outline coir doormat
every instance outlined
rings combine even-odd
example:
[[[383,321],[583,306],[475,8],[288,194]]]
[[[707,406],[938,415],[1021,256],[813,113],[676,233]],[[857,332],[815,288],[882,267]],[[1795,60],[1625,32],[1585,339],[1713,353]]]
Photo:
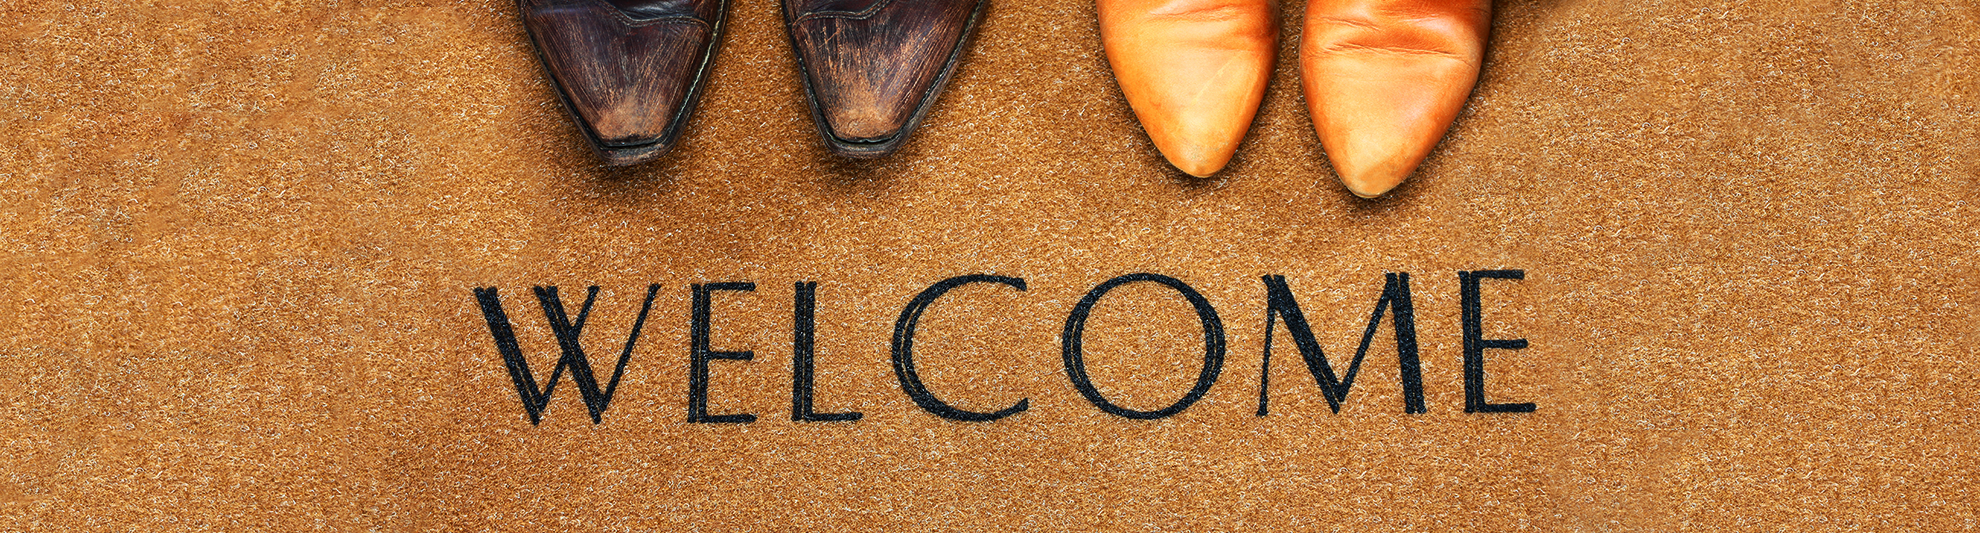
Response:
[[[835,158],[818,141],[775,1],[735,1],[704,100],[675,151],[643,167],[602,167],[548,86],[511,2],[130,2],[15,0],[0,8],[0,454],[0,529],[23,531],[1041,530],[1162,531],[1954,531],[1975,529],[1980,371],[1975,344],[1980,11],[1959,2],[1498,2],[1482,80],[1453,128],[1414,178],[1381,200],[1355,199],[1334,180],[1297,89],[1298,0],[1286,2],[1278,74],[1234,163],[1210,179],[1170,169],[1132,118],[1101,52],[1092,3],[996,0],[927,122],[898,154],[866,163]]]

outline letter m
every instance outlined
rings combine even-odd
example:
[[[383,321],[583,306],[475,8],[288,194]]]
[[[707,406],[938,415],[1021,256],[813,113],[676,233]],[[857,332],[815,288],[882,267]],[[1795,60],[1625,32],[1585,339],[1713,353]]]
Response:
[[[1350,390],[1385,311],[1391,311],[1406,413],[1425,413],[1420,364],[1414,326],[1408,273],[1389,273],[1382,293],[1369,320],[1357,351],[1343,376],[1336,374],[1311,329],[1283,276],[1269,275],[1263,277],[1267,292],[1266,332],[1264,338],[1263,363],[1257,416],[1267,416],[1271,350],[1274,327],[1278,319],[1283,319],[1306,365],[1334,412],[1338,413]]]
[[[561,350],[561,355],[546,385],[539,389],[534,375],[518,343],[513,329],[495,288],[475,288],[474,292],[497,348],[504,361],[531,423],[539,424],[556,384],[568,368],[595,425],[599,423],[615,392],[659,288],[659,284],[652,284],[649,289],[642,307],[607,386],[601,391],[592,369],[580,343],[581,334],[600,288],[596,286],[589,287],[587,297],[575,321],[569,319],[556,287],[534,287],[535,294]]]

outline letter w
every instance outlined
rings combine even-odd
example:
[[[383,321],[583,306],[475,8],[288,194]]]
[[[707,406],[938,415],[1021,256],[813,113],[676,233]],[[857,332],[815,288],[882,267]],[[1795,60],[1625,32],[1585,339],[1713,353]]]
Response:
[[[539,424],[557,382],[568,368],[594,423],[599,423],[615,392],[660,285],[652,283],[608,385],[601,391],[580,341],[581,333],[599,290],[597,286],[589,287],[587,297],[575,321],[569,320],[556,287],[533,287],[539,304],[559,344],[562,354],[546,385],[539,390],[533,373],[517,342],[511,323],[501,304],[496,288],[475,288],[474,292],[493,337],[532,424]]]
[[[1257,416],[1267,416],[1272,339],[1276,318],[1283,318],[1308,369],[1323,392],[1334,413],[1338,413],[1349,392],[1385,311],[1392,310],[1393,322],[1406,413],[1425,413],[1420,364],[1414,326],[1408,273],[1388,273],[1383,292],[1370,318],[1359,347],[1344,377],[1338,377],[1330,365],[1283,276],[1270,275],[1262,277],[1267,289],[1267,310],[1260,392]]]

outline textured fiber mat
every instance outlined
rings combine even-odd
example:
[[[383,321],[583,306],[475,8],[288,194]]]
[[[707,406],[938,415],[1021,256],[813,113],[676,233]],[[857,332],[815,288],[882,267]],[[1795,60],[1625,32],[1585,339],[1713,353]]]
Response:
[[[1334,181],[1297,88],[1298,0],[1287,1],[1279,74],[1234,164],[1210,180],[1169,169],[1134,122],[1103,60],[1091,3],[997,0],[944,96],[900,154],[864,164],[829,157],[810,121],[775,1],[737,1],[706,97],[676,151],[645,167],[602,168],[548,87],[510,1],[116,2],[13,0],[0,6],[0,469],[0,529],[22,531],[1218,530],[1499,531],[1975,530],[1980,514],[1980,358],[1975,357],[1980,155],[1980,10],[1964,2],[1500,2],[1482,82],[1443,144],[1410,182],[1380,201],[1356,200]]]

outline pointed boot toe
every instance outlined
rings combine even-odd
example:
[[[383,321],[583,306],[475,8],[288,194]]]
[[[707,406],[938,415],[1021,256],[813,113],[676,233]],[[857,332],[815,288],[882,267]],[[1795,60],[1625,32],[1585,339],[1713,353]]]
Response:
[[[1373,198],[1390,191],[1408,178],[1433,150],[1461,110],[1478,79],[1490,24],[1491,0],[1315,0],[1309,4],[1300,55],[1303,87],[1312,119],[1323,146],[1345,186],[1358,197]]]
[[[989,0],[784,0],[785,21],[797,58],[812,114],[828,147],[836,154],[852,158],[877,158],[896,151],[929,111],[957,64],[971,33]]]
[[[1104,48],[1122,92],[1153,143],[1172,165],[1191,175],[1205,178],[1221,170],[1230,161],[1253,121],[1269,81],[1277,49],[1278,23],[1277,8],[1273,0],[1099,0],[1097,5]]]
[[[594,149],[610,164],[628,165],[658,158],[673,146],[691,115],[706,80],[721,33],[728,0],[518,0],[524,24],[561,99]]]

